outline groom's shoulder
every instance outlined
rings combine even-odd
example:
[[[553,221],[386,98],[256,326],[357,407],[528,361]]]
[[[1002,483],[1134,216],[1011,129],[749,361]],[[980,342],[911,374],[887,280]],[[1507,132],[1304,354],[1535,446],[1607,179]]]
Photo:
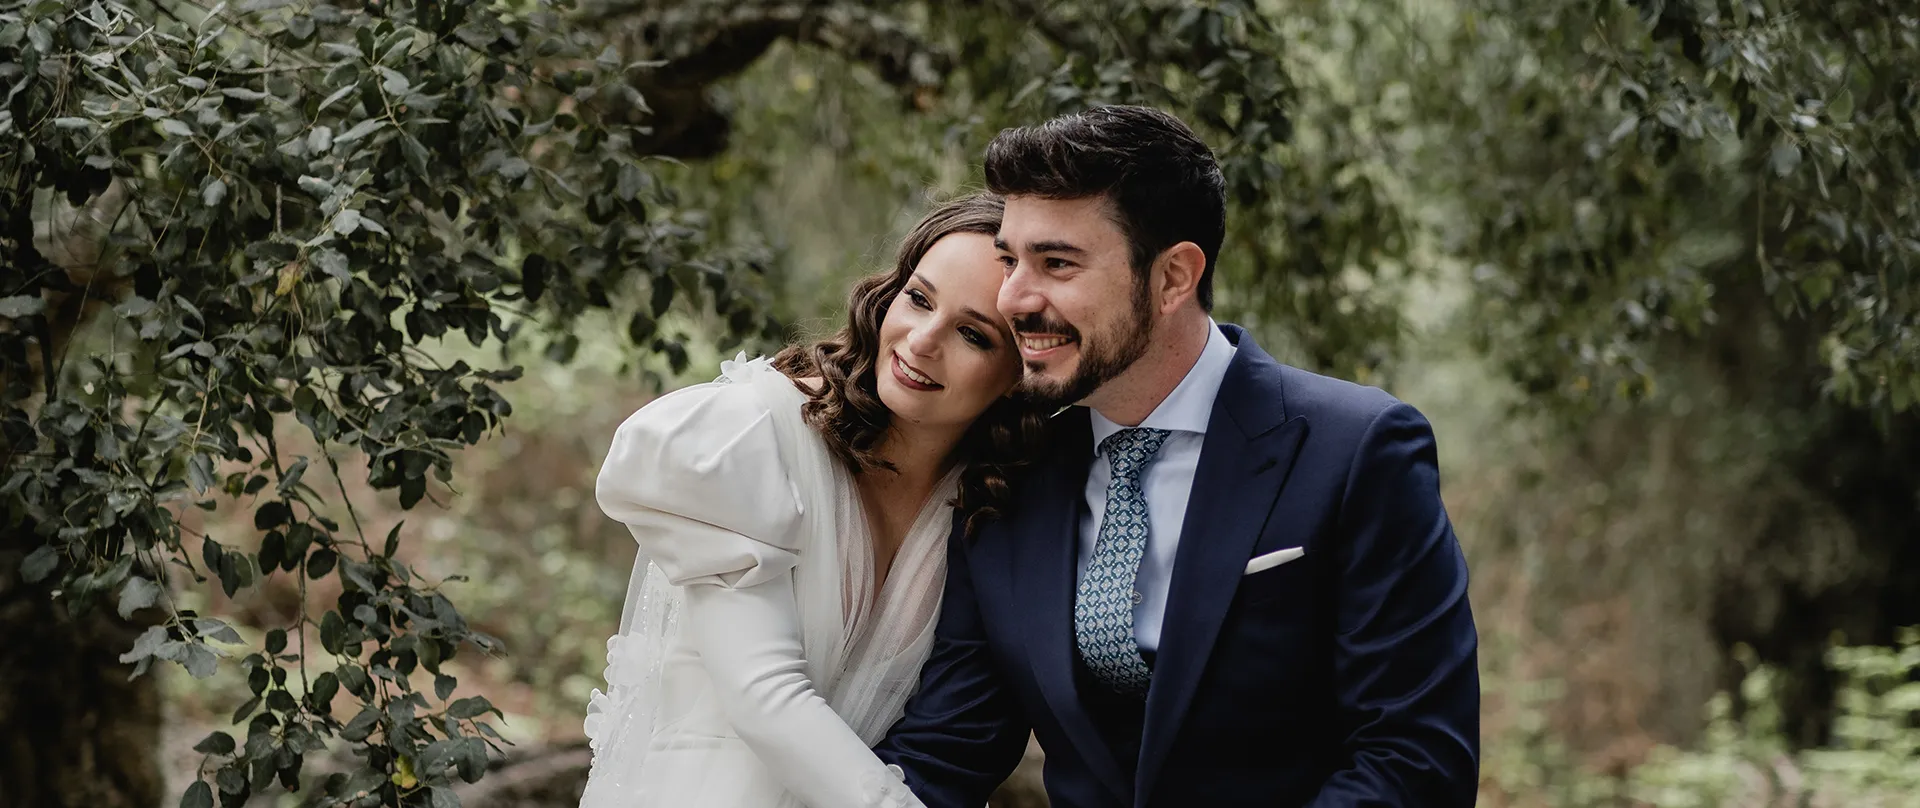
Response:
[[[1284,404],[1289,418],[1298,417],[1305,418],[1314,431],[1320,433],[1363,433],[1384,413],[1398,406],[1411,410],[1404,402],[1382,388],[1307,370],[1289,365],[1279,364],[1284,387]]]

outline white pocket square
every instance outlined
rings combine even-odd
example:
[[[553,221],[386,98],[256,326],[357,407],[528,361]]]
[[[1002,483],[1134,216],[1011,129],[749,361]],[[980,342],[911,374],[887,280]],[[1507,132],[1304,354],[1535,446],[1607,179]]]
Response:
[[[1249,575],[1273,568],[1300,558],[1304,556],[1305,550],[1301,547],[1295,547],[1280,550],[1254,557],[1247,563],[1244,574]]]

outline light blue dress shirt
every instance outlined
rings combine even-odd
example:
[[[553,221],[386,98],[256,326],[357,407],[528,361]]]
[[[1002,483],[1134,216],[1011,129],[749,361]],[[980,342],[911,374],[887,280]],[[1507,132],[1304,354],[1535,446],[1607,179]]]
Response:
[[[1149,536],[1135,585],[1142,598],[1135,605],[1134,634],[1142,650],[1157,651],[1178,543],[1213,404],[1236,349],[1210,318],[1210,336],[1200,357],[1175,389],[1138,426],[1168,430],[1171,434],[1144,473],[1141,484],[1148,504]],[[1105,510],[1107,489],[1111,478],[1111,465],[1098,449],[1104,439],[1124,428],[1095,411],[1090,412],[1095,456],[1085,486],[1087,509],[1079,524],[1078,573],[1083,577],[1091,559]]]

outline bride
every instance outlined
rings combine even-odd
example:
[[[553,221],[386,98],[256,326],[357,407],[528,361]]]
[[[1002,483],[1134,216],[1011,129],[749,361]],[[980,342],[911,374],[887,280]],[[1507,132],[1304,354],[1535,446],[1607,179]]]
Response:
[[[1011,396],[1022,369],[1007,323],[994,310],[1002,272],[993,243],[1003,204],[982,194],[950,202],[929,213],[903,242],[892,270],[861,280],[852,291],[847,325],[832,337],[764,359],[723,363],[721,379],[670,393],[645,406],[621,425],[597,480],[597,501],[608,515],[626,524],[641,547],[619,635],[609,640],[608,692],[593,694],[586,725],[595,755],[582,806],[768,808],[920,805],[893,770],[868,751],[901,715],[929,650],[945,574],[947,534],[993,517],[1042,419]]]

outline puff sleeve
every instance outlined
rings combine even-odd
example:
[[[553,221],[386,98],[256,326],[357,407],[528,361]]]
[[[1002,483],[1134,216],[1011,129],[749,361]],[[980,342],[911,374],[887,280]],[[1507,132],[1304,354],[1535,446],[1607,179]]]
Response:
[[[805,505],[782,460],[774,416],[750,384],[712,384],[688,388],[657,399],[622,423],[597,481],[596,495],[603,512],[627,525],[643,550],[672,583],[685,587],[685,635],[711,680],[728,721],[740,738],[787,790],[811,808],[875,807],[924,808],[903,783],[901,772],[882,763],[820,695],[809,680],[791,571],[799,560]]]
[[[686,388],[661,397],[634,413],[619,428],[596,481],[596,499],[605,514],[627,525],[644,552],[675,585],[709,584],[741,589],[781,577],[796,565],[802,505],[782,461],[771,412],[749,386],[717,383]]]

